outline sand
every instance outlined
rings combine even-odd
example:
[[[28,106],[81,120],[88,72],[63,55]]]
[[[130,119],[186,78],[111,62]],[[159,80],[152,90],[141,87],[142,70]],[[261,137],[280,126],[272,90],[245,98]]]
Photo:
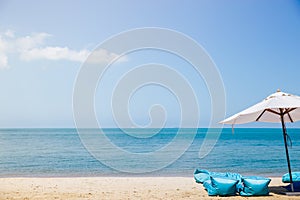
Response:
[[[267,199],[300,199],[300,196],[292,197],[278,194],[282,189],[278,186],[282,185],[280,178],[272,178],[270,185],[270,196],[264,197],[242,197],[238,196],[232,197],[209,197],[201,184],[196,184],[192,177],[123,177],[119,178],[115,177],[81,177],[76,178],[72,177],[73,178],[0,178],[0,200],[16,199],[17,200],[63,199],[73,200],[102,199],[111,199],[115,200],[120,199],[201,199],[252,199],[250,200],[258,199],[262,200]]]

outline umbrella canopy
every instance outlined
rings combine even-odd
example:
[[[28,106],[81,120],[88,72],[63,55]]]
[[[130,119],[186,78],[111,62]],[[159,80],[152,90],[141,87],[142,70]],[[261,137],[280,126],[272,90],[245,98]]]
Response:
[[[286,132],[285,122],[295,122],[300,120],[300,97],[298,96],[282,92],[278,89],[277,92],[268,96],[267,98],[251,107],[236,114],[220,122],[224,124],[241,124],[253,122],[258,121],[262,122],[281,123],[283,132],[288,167],[290,178],[291,188],[294,192],[289,155],[288,151],[287,140],[288,136]]]
[[[300,120],[300,97],[298,96],[278,91],[276,93],[272,94],[262,101],[249,108],[230,117],[220,122],[224,124],[241,124],[253,122],[255,121],[276,123],[281,122],[281,112],[283,112],[283,118],[284,122],[294,122]]]

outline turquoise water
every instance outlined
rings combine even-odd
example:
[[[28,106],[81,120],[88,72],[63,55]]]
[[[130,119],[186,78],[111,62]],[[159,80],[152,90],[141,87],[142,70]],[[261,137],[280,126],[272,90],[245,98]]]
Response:
[[[0,129],[0,177],[33,176],[104,176],[191,176],[195,168],[203,168],[212,171],[224,172],[227,171],[240,173],[244,175],[254,175],[281,176],[287,172],[287,166],[282,133],[282,129],[235,129],[234,135],[230,129],[223,129],[222,134],[211,152],[205,157],[201,159],[198,156],[200,147],[206,134],[206,129],[198,129],[197,135],[194,139],[192,144],[178,160],[172,164],[160,170],[154,172],[139,174],[135,174],[120,172],[104,165],[92,156],[85,148],[81,141],[76,129]],[[109,140],[117,146],[129,152],[140,153],[149,153],[160,149],[173,140],[177,133],[177,129],[162,129],[160,133],[148,138],[136,138],[125,134],[119,129],[105,129],[104,131]],[[300,171],[300,129],[288,129],[289,136],[292,140],[292,147],[289,148],[292,167],[292,171]],[[109,159],[116,160],[120,166],[129,164],[128,160],[116,158],[112,155],[108,155]],[[147,129],[131,129],[137,134],[145,135],[153,130]],[[136,166],[160,165],[159,161],[155,162],[144,162]],[[192,129],[182,129],[188,138],[191,133]],[[172,155],[172,152],[166,152],[161,159],[166,159]],[[98,131],[89,129],[85,131],[91,134],[90,138]],[[185,136],[180,139],[184,142]]]

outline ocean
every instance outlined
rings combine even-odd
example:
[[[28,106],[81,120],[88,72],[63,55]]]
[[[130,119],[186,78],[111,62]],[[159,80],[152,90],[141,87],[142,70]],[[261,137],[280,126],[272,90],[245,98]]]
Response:
[[[127,129],[134,136],[126,134],[120,129],[102,129],[105,135],[113,146],[106,146],[93,138],[100,132],[95,129],[85,129],[84,132],[98,145],[97,152],[102,159],[96,158],[88,151],[76,129],[0,129],[0,177],[71,177],[96,176],[193,176],[193,171],[197,168],[220,172],[234,172],[247,175],[281,176],[288,172],[282,133],[282,129],[259,128],[236,128],[233,133],[230,127],[223,130],[216,143],[206,156],[199,158],[199,151],[207,133],[207,129],[199,128],[194,136],[193,134],[194,129],[181,129],[181,137],[177,137],[178,128],[166,128],[153,135],[153,129]],[[300,129],[287,129],[292,142],[289,148],[292,170],[300,172]],[[134,156],[138,154],[151,155],[156,151],[163,150],[161,154],[153,160],[148,158],[132,160],[116,155],[112,147],[121,150]],[[171,151],[163,147],[173,142],[176,140],[175,148],[183,153],[175,162],[166,164],[166,160],[176,157],[177,150]],[[186,149],[179,148],[187,144],[187,139],[192,142]],[[143,168],[155,170],[143,172]]]

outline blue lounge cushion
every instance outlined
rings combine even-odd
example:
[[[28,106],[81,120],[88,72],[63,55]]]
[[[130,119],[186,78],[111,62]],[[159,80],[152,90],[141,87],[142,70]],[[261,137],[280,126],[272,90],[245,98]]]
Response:
[[[211,172],[207,170],[203,169],[196,169],[194,172],[194,178],[197,183],[199,183],[203,184],[207,181],[209,182],[204,185],[205,186],[206,184],[208,188],[212,187],[213,186],[208,186],[208,183],[211,184],[211,180],[210,182],[211,177],[216,177],[228,179],[237,180],[238,182],[236,185],[236,191],[239,192],[243,186],[241,180],[241,175],[237,173],[232,173],[228,172],[224,173],[216,172]],[[212,196],[213,194],[214,189],[212,188],[210,189]]]
[[[218,195],[223,196],[229,196],[236,195],[236,185],[238,182],[238,180],[234,180],[224,177],[210,177],[210,180],[205,181],[203,184],[207,191],[209,196],[214,196]]]
[[[241,175],[237,173],[232,173],[228,172],[224,173],[216,172],[209,172],[208,170],[202,169],[196,169],[194,172],[194,178],[197,183],[204,183],[205,181],[210,179],[210,177],[222,177],[236,180],[240,180],[238,181],[241,182]]]
[[[233,180],[237,180],[238,181],[236,185],[236,190],[238,193],[241,189],[242,188],[243,188],[242,180],[242,176],[240,174],[236,173],[227,172],[226,175],[226,177]]]
[[[209,196],[217,196],[218,194],[218,193],[217,189],[212,186],[210,178],[208,181],[207,179],[204,183],[203,181],[203,186],[206,190],[207,191]]]
[[[268,186],[271,180],[271,179],[263,177],[254,176],[248,177],[242,177],[243,186],[244,186],[240,192],[240,195],[243,196],[258,196],[269,195],[269,191]]]
[[[194,173],[194,178],[197,183],[203,183],[208,180],[210,179],[210,172],[206,170],[200,169],[196,169]]]
[[[292,181],[295,182],[300,182],[300,172],[292,172]],[[290,183],[290,180],[289,173],[287,173],[283,175],[282,178],[282,182],[286,183]]]
[[[299,182],[294,182],[293,184],[294,188],[294,192],[300,192],[300,182],[298,181]],[[292,190],[291,184],[286,185],[288,186],[283,186],[283,188],[287,189],[290,193]]]
[[[231,179],[240,180],[241,180],[242,176],[240,174],[236,173],[227,172],[226,174],[225,172],[225,176]]]
[[[227,196],[236,195],[237,192],[242,196],[257,196],[268,195],[269,191],[268,186],[271,180],[271,179],[263,177],[254,176],[242,177],[240,174],[227,172],[226,173],[212,172],[207,171],[209,170],[200,169],[196,169],[194,173],[194,177],[197,183],[203,183],[203,185],[207,191],[209,196],[214,196],[218,195],[223,196]]]
[[[293,182],[294,192],[300,192],[300,182]],[[291,184],[290,184],[286,186],[282,186],[289,191],[292,191]]]

